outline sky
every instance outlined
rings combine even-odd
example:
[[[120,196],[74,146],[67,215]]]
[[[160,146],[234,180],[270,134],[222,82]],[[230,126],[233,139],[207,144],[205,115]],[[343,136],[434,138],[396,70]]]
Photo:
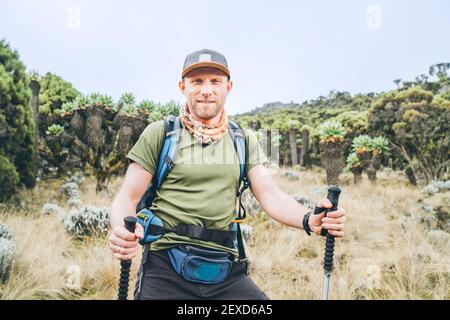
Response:
[[[233,81],[233,89],[227,98],[226,109],[229,115],[245,112],[269,102],[301,102],[327,94],[332,90],[356,93],[379,92],[394,89],[394,79],[412,80],[421,73],[428,73],[430,65],[442,62],[450,62],[450,1],[444,0],[414,1],[408,0],[386,1],[347,0],[339,1],[256,1],[252,0],[240,1],[169,0],[165,1],[59,0],[3,0],[0,9],[0,39],[4,39],[17,51],[28,70],[36,70],[41,74],[52,72],[62,77],[84,94],[96,92],[110,95],[117,100],[123,92],[132,92],[137,100],[148,99],[163,103],[173,99],[181,103],[185,101],[178,88],[183,62],[188,53],[205,48],[217,50],[226,56]]]

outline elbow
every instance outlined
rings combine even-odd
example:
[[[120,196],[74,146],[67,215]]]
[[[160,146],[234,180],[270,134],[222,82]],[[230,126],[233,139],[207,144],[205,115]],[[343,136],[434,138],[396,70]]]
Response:
[[[258,198],[263,210],[270,216],[272,216],[272,214],[275,210],[280,198],[281,190],[275,186],[266,189],[262,192]]]

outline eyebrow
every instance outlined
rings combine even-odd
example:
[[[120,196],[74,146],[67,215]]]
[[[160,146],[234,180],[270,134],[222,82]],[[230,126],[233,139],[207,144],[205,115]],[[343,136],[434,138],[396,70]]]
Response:
[[[191,81],[191,82],[202,81],[204,80],[201,78],[193,78]],[[212,81],[222,81],[222,79],[215,77],[210,80]]]

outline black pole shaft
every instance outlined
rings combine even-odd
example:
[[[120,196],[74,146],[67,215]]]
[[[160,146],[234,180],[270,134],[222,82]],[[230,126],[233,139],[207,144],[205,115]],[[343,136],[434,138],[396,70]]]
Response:
[[[129,280],[129,276],[132,260],[121,260],[121,268],[119,284],[118,300],[127,300],[128,292]],[[135,227],[137,222],[137,218],[133,216],[128,216],[124,218],[124,224],[126,229],[130,232],[134,233]]]
[[[331,273],[333,269],[334,249],[335,241],[335,237],[329,234],[328,230],[322,229],[321,235],[326,236],[326,240],[324,260],[324,279],[323,300],[328,300],[329,284]],[[325,216],[328,212],[337,210],[339,200],[339,196],[341,192],[341,189],[337,187],[331,187],[328,189],[328,193],[327,197],[330,201],[332,203],[332,207],[326,210]]]

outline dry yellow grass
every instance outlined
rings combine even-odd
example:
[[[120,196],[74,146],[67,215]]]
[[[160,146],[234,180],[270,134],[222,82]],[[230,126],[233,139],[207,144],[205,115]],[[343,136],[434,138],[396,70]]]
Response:
[[[430,240],[427,229],[419,220],[421,215],[419,199],[423,197],[419,189],[411,187],[401,180],[392,182],[396,175],[382,172],[379,176],[379,183],[374,187],[364,180],[361,186],[355,187],[350,183],[343,186],[339,205],[347,210],[346,234],[344,238],[336,240],[335,253],[335,268],[331,277],[330,299],[450,299],[450,244],[446,233],[442,241]],[[58,195],[62,181],[43,181],[32,191],[27,193],[29,207],[20,209],[0,207],[0,222],[10,225],[17,248],[9,280],[0,287],[0,299],[116,299],[119,270],[119,263],[113,259],[108,247],[107,238],[78,240],[70,239],[59,216],[41,216],[39,211],[44,203],[61,200]],[[247,221],[254,229],[253,237],[248,246],[247,250],[252,262],[252,278],[271,299],[321,299],[323,271],[324,238],[316,236],[309,237],[302,231],[275,223],[264,214],[249,217]],[[277,174],[273,178],[281,188],[291,194],[300,194],[316,202],[325,197],[325,193],[316,187],[324,185],[324,173],[316,169],[305,172],[299,172],[300,180],[295,182],[286,181]],[[95,194],[95,182],[89,178],[82,187],[82,204],[110,207],[113,195],[119,188],[122,178],[118,178],[110,184],[108,193],[100,195]],[[66,270],[71,265],[78,265],[81,271],[81,290],[66,288],[67,277]],[[135,279],[140,257],[134,260],[130,284],[130,297],[134,288]]]

